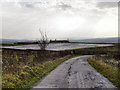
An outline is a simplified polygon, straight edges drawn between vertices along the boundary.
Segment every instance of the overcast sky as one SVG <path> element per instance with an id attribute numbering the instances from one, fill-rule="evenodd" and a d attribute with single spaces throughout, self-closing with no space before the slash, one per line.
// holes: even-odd
<path id="1" fill-rule="evenodd" d="M 97 0 L 48 0 L 12 0 L 12 2 L 2 2 L 1 7 L 2 5 L 2 10 L 0 10 L 0 15 L 2 15 L 2 38 L 17 39 L 36 39 L 40 37 L 39 31 L 39 27 L 43 32 L 46 32 L 49 38 L 52 39 L 77 39 L 96 38 L 113 37 L 117 37 L 118 35 L 118 5 L 117 1 L 113 2 L 100 2 Z"/>

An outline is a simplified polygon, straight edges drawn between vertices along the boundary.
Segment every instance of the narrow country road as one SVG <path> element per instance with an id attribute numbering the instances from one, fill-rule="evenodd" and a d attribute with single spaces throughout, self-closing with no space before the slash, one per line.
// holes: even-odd
<path id="1" fill-rule="evenodd" d="M 115 87 L 111 82 L 96 71 L 93 67 L 88 64 L 87 59 L 88 58 L 93 56 L 87 55 L 83 56 L 81 56 L 70 59 L 66 61 L 60 65 L 54 70 L 51 72 L 44 78 L 35 86 L 31 89 L 38 88 L 115 88 Z"/>

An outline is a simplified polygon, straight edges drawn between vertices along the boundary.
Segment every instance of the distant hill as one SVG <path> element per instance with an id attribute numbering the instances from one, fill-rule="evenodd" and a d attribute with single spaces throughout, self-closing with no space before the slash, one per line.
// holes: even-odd
<path id="1" fill-rule="evenodd" d="M 11 44 L 19 42 L 32 42 L 34 40 L 28 40 L 20 39 L 22 40 L 18 39 L 0 39 L 0 44 L 3 44 L 1 43 L 6 44 Z"/>
<path id="2" fill-rule="evenodd" d="M 113 37 L 115 38 L 101 38 L 89 39 L 77 40 L 70 40 L 70 42 L 79 42 L 92 43 L 118 43 L 118 40 L 120 40 L 120 36 L 119 38 L 117 37 Z M 119 41 L 119 43 L 120 43 L 120 42 Z"/>
<path id="3" fill-rule="evenodd" d="M 114 37 L 116 38 L 100 38 L 90 39 L 76 40 L 68 40 L 71 42 L 79 42 L 92 43 L 118 43 L 118 37 Z M 11 44 L 19 42 L 34 42 L 37 40 L 28 40 L 20 39 L 22 40 L 18 39 L 0 39 L 0 44 L 3 44 L 1 43 L 6 44 Z M 119 39 L 120 41 L 120 36 Z M 119 43 L 120 43 L 120 42 L 119 41 Z"/>

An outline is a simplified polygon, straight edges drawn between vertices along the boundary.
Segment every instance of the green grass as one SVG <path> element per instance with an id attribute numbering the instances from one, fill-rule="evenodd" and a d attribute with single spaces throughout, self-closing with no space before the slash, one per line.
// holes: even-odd
<path id="1" fill-rule="evenodd" d="M 101 60 L 97 60 L 93 58 L 89 58 L 88 61 L 88 63 L 92 66 L 100 73 L 111 81 L 116 87 L 120 88 L 120 79 L 119 81 L 120 72 L 118 72 L 118 67 L 116 66 L 110 65 L 112 64 L 105 63 L 105 62 Z"/>
<path id="2" fill-rule="evenodd" d="M 47 75 L 47 74 L 53 70 L 59 65 L 65 61 L 71 58 L 76 57 L 81 55 L 69 55 L 63 58 L 58 59 L 53 61 L 49 61 L 45 62 L 40 65 L 41 67 L 41 65 L 46 67 L 46 68 L 42 70 L 42 74 L 37 77 L 33 77 L 26 85 L 22 85 L 22 88 L 30 88 L 41 79 Z M 39 73 L 40 73 L 40 72 L 39 71 Z"/>
<path id="3" fill-rule="evenodd" d="M 118 51 L 118 45 L 113 44 L 113 46 L 103 46 L 91 47 L 86 48 L 74 49 L 77 50 L 95 50 L 108 51 Z"/>
<path id="4" fill-rule="evenodd" d="M 42 63 L 34 63 L 34 65 L 30 66 L 29 64 L 25 65 L 16 66 L 17 69 L 15 70 L 18 70 L 13 73 L 8 73 L 4 74 L 6 73 L 3 74 L 2 83 L 3 88 L 17 88 L 15 89 L 20 88 L 30 88 L 37 82 L 44 77 L 50 72 L 63 62 L 69 59 L 70 58 L 75 57 L 80 55 L 68 55 L 64 57 L 62 57 L 58 59 L 53 60 L 45 61 Z"/>

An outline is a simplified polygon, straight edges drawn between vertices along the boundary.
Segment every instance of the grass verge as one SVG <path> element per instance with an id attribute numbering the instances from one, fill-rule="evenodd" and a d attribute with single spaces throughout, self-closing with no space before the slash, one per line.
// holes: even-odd
<path id="1" fill-rule="evenodd" d="M 17 71 L 14 73 L 9 74 L 11 73 L 9 73 L 3 74 L 2 83 L 2 87 L 5 88 L 12 88 L 16 89 L 21 88 L 30 88 L 37 82 L 44 77 L 50 72 L 63 62 L 73 57 L 79 56 L 81 55 L 68 55 L 64 57 L 63 57 L 53 60 L 45 61 L 42 63 L 34 63 L 31 67 L 29 64 L 25 65 L 17 66 L 16 69 L 17 67 Z"/>
<path id="2" fill-rule="evenodd" d="M 108 80 L 112 82 L 114 85 L 120 89 L 120 79 L 119 81 L 120 72 L 118 72 L 118 66 L 114 66 L 110 64 L 106 63 L 105 62 L 101 60 L 97 60 L 93 58 L 88 58 L 88 63 L 93 67 L 100 73 L 105 77 L 109 79 Z"/>
<path id="3" fill-rule="evenodd" d="M 47 75 L 49 74 L 47 73 L 49 73 L 53 70 L 59 65 L 65 61 L 71 58 L 76 57 L 81 55 L 69 55 L 67 56 L 66 56 L 62 58 L 52 61 L 47 61 L 41 64 L 42 65 L 46 67 L 43 71 L 42 69 L 42 74 L 37 77 L 33 77 L 26 85 L 22 85 L 22 88 L 30 88 L 34 85 L 40 80 Z"/>

